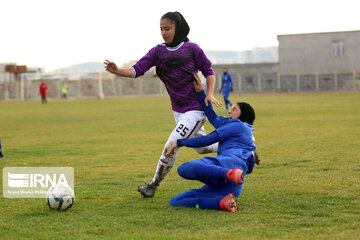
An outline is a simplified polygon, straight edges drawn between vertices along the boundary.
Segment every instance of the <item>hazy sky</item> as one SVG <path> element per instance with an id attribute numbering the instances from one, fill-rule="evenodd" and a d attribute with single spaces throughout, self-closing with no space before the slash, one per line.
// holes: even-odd
<path id="1" fill-rule="evenodd" d="M 163 0 L 21 0 L 0 0 L 0 63 L 9 62 L 20 64 L 25 64 L 31 67 L 44 67 L 46 71 L 84 62 L 102 62 L 107 58 L 120 64 L 132 60 L 138 59 L 147 53 L 154 45 L 162 42 L 159 26 L 160 16 L 169 11 L 178 11 L 182 13 L 190 26 L 189 39 L 199 45 L 204 50 L 233 50 L 238 51 L 251 49 L 255 47 L 278 46 L 277 35 L 282 34 L 360 30 L 360 22 L 358 0 L 255 0 L 183 0 L 179 1 Z"/>

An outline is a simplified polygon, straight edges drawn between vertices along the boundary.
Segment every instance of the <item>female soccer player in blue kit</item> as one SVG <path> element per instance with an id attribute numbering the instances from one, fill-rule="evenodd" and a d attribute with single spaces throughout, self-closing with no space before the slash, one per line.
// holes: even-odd
<path id="1" fill-rule="evenodd" d="M 218 116 L 210 103 L 207 107 L 204 103 L 205 93 L 202 89 L 202 85 L 200 79 L 195 74 L 196 82 L 194 82 L 198 100 L 202 103 L 205 113 L 211 124 L 215 127 L 215 131 L 206 136 L 202 136 L 186 139 L 180 139 L 172 143 L 165 155 L 173 155 L 173 150 L 181 146 L 194 147 L 206 146 L 219 141 L 218 154 L 216 157 L 206 157 L 196 160 L 184 163 L 178 167 L 178 172 L 181 177 L 192 180 L 198 180 L 206 184 L 202 188 L 189 190 L 174 197 L 169 201 L 172 206 L 180 206 L 213 209 L 220 209 L 233 212 L 237 209 L 235 197 L 239 197 L 242 190 L 246 174 L 250 174 L 253 169 L 255 161 L 255 149 L 254 138 L 252 132 L 254 131 L 253 122 L 255 119 L 255 110 L 247 103 L 242 102 L 236 104 L 229 112 L 229 118 Z"/>
<path id="2" fill-rule="evenodd" d="M 220 93 L 222 90 L 222 93 L 226 109 L 227 110 L 228 110 L 228 106 L 231 107 L 232 105 L 231 101 L 228 99 L 233 88 L 233 82 L 232 77 L 229 72 L 228 74 L 228 69 L 225 67 L 224 69 L 223 67 L 222 84 L 220 89 Z"/>
<path id="3" fill-rule="evenodd" d="M 115 63 L 107 60 L 104 62 L 106 70 L 115 74 L 126 77 L 138 77 L 142 75 L 153 66 L 156 66 L 156 73 L 164 84 L 169 95 L 175 120 L 176 126 L 170 135 L 165 145 L 159 160 L 157 166 L 153 179 L 150 183 L 137 189 L 145 197 L 153 197 L 158 188 L 160 183 L 166 176 L 175 163 L 177 156 L 176 149 L 172 156 L 165 156 L 166 151 L 172 142 L 182 138 L 187 138 L 199 135 L 205 135 L 203 124 L 205 120 L 205 114 L 201 105 L 197 99 L 193 83 L 194 79 L 193 75 L 200 70 L 206 79 L 207 87 L 207 96 L 205 99 L 206 105 L 210 102 L 217 106 L 222 104 L 213 97 L 215 82 L 214 73 L 211 62 L 206 56 L 202 49 L 196 44 L 189 41 L 187 37 L 190 29 L 184 17 L 178 12 L 167 12 L 160 20 L 160 28 L 164 43 L 158 45 L 154 47 L 132 67 L 118 68 Z M 203 153 L 216 151 L 217 146 L 215 145 L 200 149 L 196 149 L 199 153 Z"/>

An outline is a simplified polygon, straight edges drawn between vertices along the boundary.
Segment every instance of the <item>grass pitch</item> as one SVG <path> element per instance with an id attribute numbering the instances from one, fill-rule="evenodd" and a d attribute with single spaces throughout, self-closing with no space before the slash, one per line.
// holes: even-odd
<path id="1" fill-rule="evenodd" d="M 239 211 L 234 214 L 221 211 L 171 207 L 169 201 L 171 197 L 189 189 L 202 186 L 199 182 L 184 180 L 177 175 L 176 169 L 181 163 L 202 157 L 191 149 L 181 148 L 176 165 L 162 184 L 153 199 L 143 199 L 137 191 L 137 186 L 151 180 L 160 154 L 174 123 L 168 97 L 155 97 L 51 101 L 46 105 L 41 105 L 40 101 L 10 102 L 0 102 L 0 132 L 5 158 L 0 160 L 1 174 L 4 167 L 16 166 L 41 167 L 73 167 L 75 171 L 75 189 L 76 201 L 73 207 L 65 212 L 57 212 L 49 209 L 44 199 L 12 199 L 0 197 L 0 239 L 225 239 L 358 239 L 360 234 L 360 97 L 359 93 L 343 94 L 332 94 L 233 95 L 229 98 L 232 102 L 245 101 L 252 104 L 256 111 L 255 130 L 254 134 L 262 164 L 255 167 L 254 172 L 247 176 L 243 192 L 238 201 Z M 216 109 L 220 115 L 225 115 L 225 108 Z M 207 133 L 214 129 L 206 122 Z"/>

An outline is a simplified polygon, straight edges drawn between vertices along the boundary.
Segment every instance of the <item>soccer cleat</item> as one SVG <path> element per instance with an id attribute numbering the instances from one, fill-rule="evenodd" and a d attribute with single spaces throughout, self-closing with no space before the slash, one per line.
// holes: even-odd
<path id="1" fill-rule="evenodd" d="M 3 156 L 2 152 L 0 152 L 0 158 L 4 158 L 4 154 Z"/>
<path id="2" fill-rule="evenodd" d="M 234 169 L 229 170 L 226 175 L 226 178 L 231 181 L 235 183 L 236 184 L 242 184 L 243 180 L 243 172 L 242 170 L 238 168 L 234 168 Z"/>
<path id="3" fill-rule="evenodd" d="M 230 193 L 221 200 L 219 204 L 220 209 L 224 210 L 225 211 L 235 212 L 237 209 L 236 199 L 232 193 Z"/>
<path id="4" fill-rule="evenodd" d="M 147 184 L 145 183 L 146 185 L 142 187 L 138 186 L 138 190 L 143 197 L 150 198 L 154 196 L 156 191 L 158 187 L 159 186 L 156 186 L 152 183 Z"/>

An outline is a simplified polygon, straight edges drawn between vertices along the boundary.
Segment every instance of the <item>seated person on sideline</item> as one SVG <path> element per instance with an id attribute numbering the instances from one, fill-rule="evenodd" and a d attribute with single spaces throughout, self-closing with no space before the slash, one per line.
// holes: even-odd
<path id="1" fill-rule="evenodd" d="M 254 138 L 252 132 L 254 131 L 253 122 L 255 119 L 255 110 L 247 103 L 242 102 L 235 104 L 229 112 L 229 118 L 218 116 L 210 104 L 206 106 L 204 100 L 206 96 L 199 78 L 196 74 L 194 83 L 198 99 L 202 105 L 209 122 L 215 127 L 215 131 L 206 136 L 184 139 L 180 139 L 172 143 L 166 153 L 168 155 L 173 154 L 175 148 L 185 146 L 195 148 L 209 145 L 219 141 L 218 154 L 216 157 L 206 157 L 196 160 L 184 163 L 178 167 L 178 172 L 180 176 L 186 179 L 202 181 L 205 185 L 202 188 L 189 190 L 174 197 L 170 200 L 170 205 L 175 206 L 194 207 L 204 209 L 221 209 L 226 211 L 235 212 L 237 208 L 236 203 L 236 198 L 241 194 L 246 174 L 250 174 L 253 169 L 255 161 L 259 164 L 255 151 L 256 147 L 254 143 Z"/>

